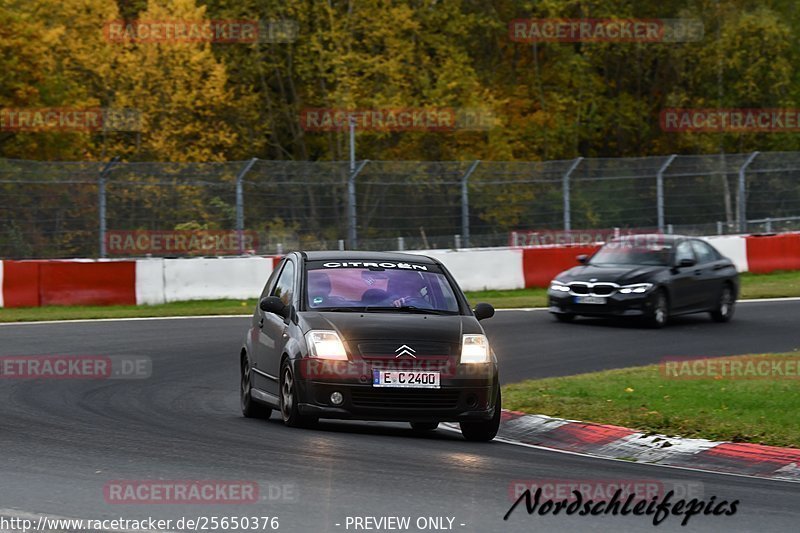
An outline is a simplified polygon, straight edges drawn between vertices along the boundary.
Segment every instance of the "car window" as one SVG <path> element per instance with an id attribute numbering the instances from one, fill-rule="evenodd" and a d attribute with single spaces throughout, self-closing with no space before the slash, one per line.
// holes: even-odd
<path id="1" fill-rule="evenodd" d="M 287 261 L 272 292 L 271 296 L 277 296 L 282 300 L 284 304 L 288 305 L 292 303 L 295 267 L 293 261 Z"/>
<path id="2" fill-rule="evenodd" d="M 688 259 L 695 260 L 695 256 L 693 252 L 691 242 L 689 241 L 682 241 L 676 248 L 676 255 L 675 259 L 676 263 L 680 263 L 684 259 Z"/>
<path id="3" fill-rule="evenodd" d="M 275 283 L 277 277 L 283 266 L 288 260 L 284 259 L 277 264 L 271 273 L 261 293 L 260 298 L 263 298 L 270 295 L 273 287 Z"/>
<path id="4" fill-rule="evenodd" d="M 672 248 L 671 243 L 656 241 L 648 242 L 629 239 L 610 241 L 594 254 L 590 260 L 590 264 L 595 265 L 639 265 L 668 266 Z"/>
<path id="5" fill-rule="evenodd" d="M 359 263 L 355 266 L 342 266 L 337 262 L 309 262 L 306 267 L 307 300 L 305 305 L 310 309 L 360 309 L 366 311 L 384 311 L 388 308 L 412 307 L 417 309 L 448 313 L 459 313 L 459 306 L 455 291 L 445 275 L 435 265 L 426 265 L 424 270 L 414 270 L 412 264 L 367 262 L 365 267 Z"/>
<path id="6" fill-rule="evenodd" d="M 692 245 L 695 254 L 697 258 L 697 263 L 707 263 L 715 261 L 719 258 L 718 257 L 713 248 L 706 243 L 702 241 L 696 240 L 692 240 Z"/>

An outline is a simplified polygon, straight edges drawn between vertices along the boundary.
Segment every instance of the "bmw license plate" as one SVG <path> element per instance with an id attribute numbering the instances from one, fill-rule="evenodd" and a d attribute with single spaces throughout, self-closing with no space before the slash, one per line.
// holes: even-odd
<path id="1" fill-rule="evenodd" d="M 436 371 L 391 371 L 373 370 L 373 387 L 388 387 L 411 388 L 440 388 L 440 372 Z"/>
<path id="2" fill-rule="evenodd" d="M 608 303 L 606 297 L 589 296 L 575 296 L 575 304 L 598 304 L 600 305 Z"/>

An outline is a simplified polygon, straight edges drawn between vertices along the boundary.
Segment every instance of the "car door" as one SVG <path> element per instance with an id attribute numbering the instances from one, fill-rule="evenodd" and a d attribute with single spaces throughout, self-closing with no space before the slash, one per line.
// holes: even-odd
<path id="1" fill-rule="evenodd" d="M 254 371 L 258 378 L 259 388 L 277 396 L 279 392 L 278 380 L 280 369 L 280 359 L 288 339 L 287 331 L 289 319 L 269 312 L 264 312 L 259 309 L 257 326 L 258 332 L 258 339 L 254 360 Z M 281 266 L 281 271 L 274 285 L 267 296 L 275 296 L 281 299 L 285 305 L 294 305 L 294 298 L 297 293 L 296 288 L 297 266 L 293 258 L 286 258 Z"/>
<path id="2" fill-rule="evenodd" d="M 723 277 L 719 275 L 720 266 L 723 261 L 719 260 L 718 256 L 712 248 L 706 243 L 698 239 L 693 239 L 691 242 L 697 260 L 697 264 L 695 268 L 695 278 L 699 300 L 698 304 L 706 308 L 711 308 L 715 306 L 722 289 Z"/>
<path id="3" fill-rule="evenodd" d="M 673 267 L 671 271 L 671 310 L 678 312 L 684 311 L 694 307 L 702 300 L 697 290 L 697 277 L 695 273 L 695 265 L 684 267 L 678 266 L 683 259 L 697 260 L 690 240 L 682 240 L 677 245 L 675 251 Z"/>

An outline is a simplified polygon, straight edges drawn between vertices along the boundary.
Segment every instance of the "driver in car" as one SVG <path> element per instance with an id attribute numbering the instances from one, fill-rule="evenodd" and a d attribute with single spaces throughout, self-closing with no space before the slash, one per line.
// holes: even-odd
<path id="1" fill-rule="evenodd" d="M 431 308 L 431 305 L 423 295 L 424 283 L 422 279 L 416 275 L 411 275 L 409 273 L 404 272 L 392 277 L 388 282 L 387 289 L 394 307 L 398 307 L 411 306 L 421 308 Z"/>

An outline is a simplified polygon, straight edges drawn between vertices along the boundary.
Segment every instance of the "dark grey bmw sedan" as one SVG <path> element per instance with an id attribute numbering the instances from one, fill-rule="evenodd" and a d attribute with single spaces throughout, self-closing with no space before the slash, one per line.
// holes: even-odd
<path id="1" fill-rule="evenodd" d="M 560 273 L 552 280 L 548 291 L 549 309 L 560 322 L 572 321 L 576 316 L 615 317 L 627 317 L 643 319 L 654 327 L 663 327 L 671 316 L 708 311 L 716 322 L 729 322 L 733 316 L 739 289 L 739 278 L 735 265 L 706 241 L 698 238 L 674 235 L 649 234 L 628 236 L 608 242 L 590 257 L 578 256 L 579 265 Z"/>

